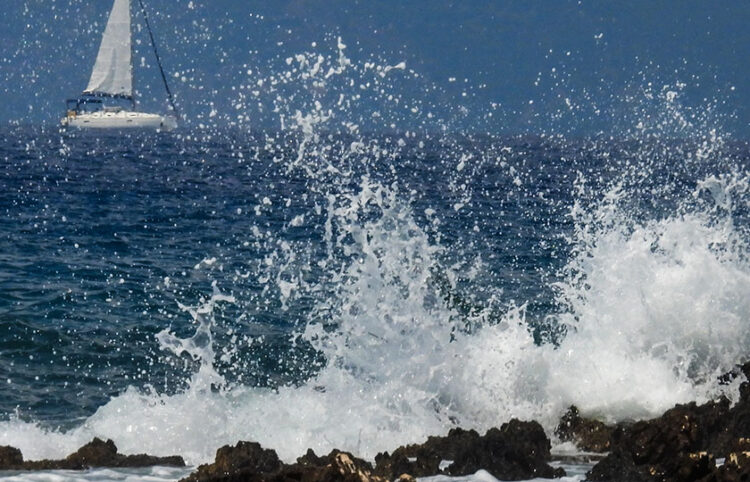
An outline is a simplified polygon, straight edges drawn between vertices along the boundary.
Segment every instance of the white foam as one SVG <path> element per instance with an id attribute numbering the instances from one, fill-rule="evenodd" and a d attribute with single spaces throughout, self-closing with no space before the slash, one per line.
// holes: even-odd
<path id="1" fill-rule="evenodd" d="M 173 396 L 143 394 L 132 388 L 108 402 L 79 428 L 64 434 L 48 432 L 17 420 L 0 423 L 0 443 L 19 446 L 27 458 L 62 457 L 95 436 L 113 438 L 123 453 L 182 454 L 192 465 L 212 459 L 217 446 L 250 438 L 277 450 L 283 459 L 292 460 L 310 447 L 322 454 L 337 446 L 371 458 L 378 452 L 444 432 L 454 424 L 483 430 L 513 417 L 540 419 L 550 430 L 565 407 L 574 402 L 584 411 L 614 419 L 652 416 L 678 402 L 705 399 L 721 390 L 714 377 L 743 357 L 750 345 L 744 324 L 750 311 L 750 270 L 745 262 L 713 247 L 733 233 L 697 212 L 625 228 L 623 224 L 604 223 L 608 228 L 579 231 L 581 251 L 570 261 L 570 281 L 559 286 L 561 299 L 569 304 L 569 311 L 558 316 L 571 330 L 559 347 L 536 345 L 526 328 L 524 306 L 508 311 L 501 322 L 468 334 L 455 330 L 455 313 L 436 298 L 429 279 L 440 247 L 430 242 L 396 192 L 363 178 L 358 193 L 332 205 L 331 243 L 345 243 L 350 255 L 339 269 L 338 293 L 320 306 L 339 326 L 335 333 L 310 324 L 304 336 L 327 357 L 330 364 L 304 386 L 268 390 L 241 388 L 217 392 L 210 387 L 223 381 L 213 369 L 210 333 L 213 303 L 233 301 L 216 291 L 206 306 L 187 310 L 201 324 L 195 336 L 185 341 L 164 333 L 159 336 L 166 349 L 185 351 L 204 361 L 187 391 Z M 607 217 L 622 215 L 613 206 L 601 206 Z M 351 235 L 345 240 L 334 235 L 342 229 Z"/>
<path id="2" fill-rule="evenodd" d="M 603 200 L 593 207 L 576 204 L 571 213 L 576 226 L 565 279 L 556 286 L 559 302 L 567 309 L 552 317 L 569 328 L 559 347 L 535 344 L 526 322 L 526 305 L 509 303 L 499 322 L 488 323 L 491 306 L 470 315 L 461 315 L 445 301 L 445 290 L 455 289 L 456 269 L 441 267 L 441 257 L 449 248 L 429 236 L 416 221 L 409 202 L 396 183 L 386 184 L 361 176 L 370 162 L 390 161 L 396 148 L 363 141 L 348 149 L 356 168 L 336 169 L 318 133 L 328 122 L 339 122 L 345 103 L 337 94 L 333 104 L 323 105 L 316 94 L 307 111 L 292 109 L 284 114 L 302 136 L 292 159 L 284 159 L 295 175 L 308 176 L 309 187 L 326 200 L 315 208 L 327 218 L 321 229 L 327 252 L 326 259 L 313 261 L 326 272 L 320 286 L 306 286 L 296 266 L 308 245 L 275 244 L 276 250 L 263 261 L 258 280 L 273 281 L 284 309 L 305 293 L 319 295 L 310 320 L 325 320 L 327 325 L 309 323 L 302 336 L 327 359 L 327 365 L 304 385 L 265 389 L 238 387 L 216 390 L 227 385 L 214 367 L 213 306 L 235 301 L 217 288 L 201 306 L 183 308 L 198 325 L 194 335 L 183 340 L 165 329 L 157 337 L 163 348 L 201 361 L 186 390 L 172 396 L 129 389 L 111 400 L 77 428 L 62 434 L 14 419 L 0 423 L 0 444 L 19 446 L 27 459 L 62 458 L 96 436 L 113 439 L 122 453 L 181 454 L 191 465 L 211 461 L 218 446 L 254 439 L 290 461 L 310 448 L 321 454 L 337 447 L 371 459 L 377 452 L 446 432 L 455 425 L 482 431 L 513 418 L 538 419 L 550 431 L 567 405 L 576 404 L 586 413 L 613 419 L 650 417 L 678 402 L 706 399 L 727 389 L 717 385 L 716 376 L 744 358 L 750 345 L 746 324 L 750 311 L 750 271 L 747 248 L 731 218 L 731 208 L 746 195 L 748 182 L 743 177 L 710 176 L 695 187 L 709 192 L 715 201 L 653 220 L 634 220 L 622 201 L 630 194 L 616 187 L 606 192 Z M 345 46 L 339 38 L 335 60 L 309 54 L 293 58 L 315 89 L 359 69 L 344 54 Z M 472 171 L 471 157 L 458 155 L 455 174 Z M 448 285 L 440 288 L 433 277 L 442 270 Z M 469 205 L 467 189 L 456 209 Z M 436 211 L 427 208 L 424 213 L 436 222 Z M 197 266 L 209 268 L 212 257 Z"/>

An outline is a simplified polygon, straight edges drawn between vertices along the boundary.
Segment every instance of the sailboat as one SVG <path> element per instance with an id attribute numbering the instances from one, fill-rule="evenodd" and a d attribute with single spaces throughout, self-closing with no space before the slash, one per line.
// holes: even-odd
<path id="1" fill-rule="evenodd" d="M 114 0 L 98 53 L 88 85 L 80 97 L 66 100 L 66 113 L 61 122 L 64 127 L 87 128 L 112 128 L 116 129 L 139 128 L 165 130 L 172 130 L 177 126 L 178 112 L 165 75 L 142 0 L 138 0 L 172 109 L 172 115 L 163 115 L 137 111 L 133 85 L 132 44 L 130 0 Z M 130 103 L 130 109 L 117 104 L 125 104 Z"/>

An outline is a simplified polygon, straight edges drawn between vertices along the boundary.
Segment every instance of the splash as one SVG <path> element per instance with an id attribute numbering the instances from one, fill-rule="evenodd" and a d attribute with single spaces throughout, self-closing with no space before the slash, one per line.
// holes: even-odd
<path id="1" fill-rule="evenodd" d="M 722 392 L 717 377 L 746 358 L 750 341 L 742 328 L 747 321 L 749 305 L 745 294 L 750 287 L 750 270 L 745 259 L 747 247 L 733 228 L 730 215 L 726 214 L 718 220 L 710 214 L 719 204 L 707 211 L 688 212 L 642 223 L 633 221 L 620 206 L 623 192 L 614 189 L 594 211 L 584 214 L 574 210 L 577 223 L 575 246 L 578 250 L 566 268 L 567 281 L 558 285 L 560 299 L 568 309 L 558 319 L 568 327 L 568 335 L 554 354 L 554 391 L 567 401 L 574 401 L 585 409 L 613 419 L 650 417 L 678 402 L 703 401 Z M 697 192 L 710 188 L 717 201 L 725 200 L 739 188 L 745 191 L 748 181 L 721 183 L 712 177 L 700 183 Z"/>
<path id="2" fill-rule="evenodd" d="M 566 333 L 546 344 L 535 339 L 529 300 L 511 301 L 481 273 L 488 253 L 477 254 L 440 231 L 451 218 L 471 217 L 486 165 L 510 178 L 504 192 L 484 195 L 521 196 L 534 159 L 532 150 L 514 152 L 503 139 L 473 139 L 470 147 L 441 134 L 443 121 L 432 121 L 427 103 L 403 97 L 389 80 L 392 75 L 417 75 L 400 63 L 357 63 L 347 58 L 345 45 L 339 38 L 332 56 L 307 52 L 288 58 L 286 69 L 268 78 L 281 133 L 263 135 L 263 153 L 301 190 L 277 195 L 275 186 L 260 194 L 253 214 L 259 219 L 276 209 L 295 210 L 273 231 L 261 222 L 248 227 L 247 244 L 258 244 L 258 259 L 248 259 L 238 277 L 255 279 L 259 287 L 253 304 L 217 281 L 200 302 L 179 304 L 191 329 L 168 328 L 155 337 L 164 355 L 193 364 L 194 372 L 185 387 L 175 393 L 132 387 L 112 398 L 78 428 L 62 433 L 15 419 L 0 424 L 0 443 L 18 446 L 27 458 L 62 457 L 95 436 L 112 438 L 124 453 L 181 454 L 192 464 L 210 461 L 219 445 L 254 439 L 290 461 L 310 448 L 321 454 L 337 447 L 371 458 L 378 452 L 444 432 L 455 426 L 484 430 L 513 418 L 538 419 L 550 431 L 567 405 L 576 404 L 586 413 L 614 420 L 652 416 L 676 403 L 734 393 L 735 386 L 720 386 L 716 377 L 745 358 L 750 342 L 743 328 L 750 313 L 750 275 L 742 216 L 747 210 L 748 175 L 707 174 L 686 195 L 678 193 L 663 215 L 644 216 L 636 207 L 643 192 L 659 197 L 667 189 L 644 184 L 656 172 L 649 148 L 634 165 L 624 161 L 620 178 L 597 185 L 581 174 L 567 210 L 570 225 L 563 269 L 548 278 L 555 305 L 544 321 Z M 273 310 L 281 317 L 304 313 L 290 331 L 288 345 L 309 347 L 323 362 L 299 355 L 298 365 L 315 365 L 304 376 L 287 383 L 245 384 L 228 376 L 230 369 L 250 365 L 243 350 L 249 344 L 269 344 L 263 336 L 216 335 L 224 328 L 216 313 L 221 306 Z M 446 172 L 440 198 L 420 212 L 424 200 L 394 168 L 411 148 L 424 148 L 424 141 L 439 143 L 443 151 L 436 160 Z M 362 125 L 389 130 L 404 114 L 417 116 L 426 132 L 380 136 L 363 134 Z M 711 138 L 702 138 L 697 155 L 685 157 L 694 163 L 721 155 Z M 195 265 L 195 271 L 221 269 L 222 263 L 210 258 Z M 669 90 L 667 116 L 682 121 Z M 364 109 L 362 95 L 379 108 Z M 527 197 L 545 200 L 542 190 Z M 256 97 L 252 86 L 240 95 Z M 246 318 L 234 320 L 239 332 Z M 466 229 L 480 231 L 479 221 Z"/>

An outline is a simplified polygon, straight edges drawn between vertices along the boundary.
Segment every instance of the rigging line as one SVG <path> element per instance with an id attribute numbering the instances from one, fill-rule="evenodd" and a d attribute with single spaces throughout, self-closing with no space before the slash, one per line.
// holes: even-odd
<path id="1" fill-rule="evenodd" d="M 180 117 L 179 113 L 174 101 L 173 96 L 169 87 L 167 80 L 160 58 L 152 30 L 151 30 L 146 10 L 142 0 L 138 0 L 143 15 L 150 39 L 161 75 L 163 81 L 168 95 L 169 101 L 177 119 L 181 118 Z"/>

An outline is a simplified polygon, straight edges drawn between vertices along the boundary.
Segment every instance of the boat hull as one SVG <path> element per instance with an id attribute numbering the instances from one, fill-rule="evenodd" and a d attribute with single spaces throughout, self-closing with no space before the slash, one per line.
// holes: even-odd
<path id="1" fill-rule="evenodd" d="M 176 126 L 176 122 L 174 118 L 155 114 L 131 111 L 125 111 L 113 112 L 100 111 L 89 113 L 69 114 L 61 120 L 61 124 L 65 127 L 84 129 L 151 129 L 167 131 L 173 130 Z"/>

